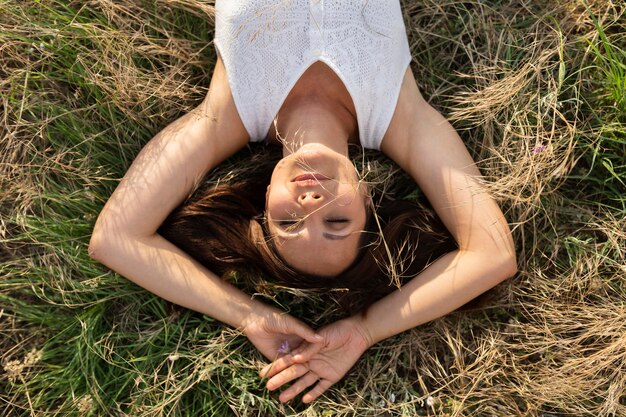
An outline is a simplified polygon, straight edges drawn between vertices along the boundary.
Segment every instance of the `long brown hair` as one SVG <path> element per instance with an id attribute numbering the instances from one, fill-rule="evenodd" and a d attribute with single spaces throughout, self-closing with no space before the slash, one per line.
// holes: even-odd
<path id="1" fill-rule="evenodd" d="M 390 195 L 389 187 L 372 187 L 374 205 L 361 239 L 361 250 L 353 264 L 338 276 L 331 278 L 305 274 L 295 270 L 281 259 L 268 236 L 264 221 L 265 193 L 274 165 L 281 155 L 270 147 L 265 147 L 252 155 L 236 162 L 236 167 L 227 164 L 215 172 L 182 204 L 167 218 L 159 230 L 160 234 L 186 252 L 210 270 L 224 277 L 244 277 L 244 282 L 237 282 L 256 291 L 268 281 L 281 286 L 312 290 L 345 289 L 334 299 L 344 310 L 352 312 L 393 291 L 407 279 L 416 275 L 438 257 L 456 248 L 455 242 L 427 203 L 394 199 Z M 364 170 L 372 163 L 362 158 L 357 164 Z M 225 177 L 233 177 L 227 183 L 223 183 Z M 252 283 L 249 277 L 257 277 Z"/>

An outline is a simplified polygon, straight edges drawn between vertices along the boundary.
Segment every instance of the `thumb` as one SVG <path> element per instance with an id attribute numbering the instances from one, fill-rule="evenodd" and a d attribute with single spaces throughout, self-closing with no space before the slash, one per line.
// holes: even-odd
<path id="1" fill-rule="evenodd" d="M 315 343 L 307 344 L 298 348 L 292 352 L 292 358 L 293 363 L 303 363 L 307 362 L 311 359 L 323 348 L 323 344 L 318 342 L 319 343 Z"/>
<path id="2" fill-rule="evenodd" d="M 293 333 L 298 336 L 310 343 L 315 344 L 320 344 L 324 340 L 322 336 L 318 334 L 308 326 L 300 322 L 295 322 L 292 329 Z"/>

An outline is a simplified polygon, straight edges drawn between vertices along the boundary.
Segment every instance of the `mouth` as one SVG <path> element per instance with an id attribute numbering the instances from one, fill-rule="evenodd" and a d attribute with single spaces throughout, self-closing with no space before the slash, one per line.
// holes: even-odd
<path id="1" fill-rule="evenodd" d="M 291 180 L 291 182 L 295 182 L 300 184 L 311 183 L 316 184 L 322 181 L 326 181 L 331 179 L 330 178 L 322 174 L 316 173 L 306 173 L 297 176 Z"/>

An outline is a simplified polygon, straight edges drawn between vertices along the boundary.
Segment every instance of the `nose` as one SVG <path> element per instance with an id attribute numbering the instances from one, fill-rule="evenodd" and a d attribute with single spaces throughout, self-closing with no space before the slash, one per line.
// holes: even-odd
<path id="1" fill-rule="evenodd" d="M 299 195 L 298 198 L 298 202 L 302 205 L 314 205 L 323 201 L 323 197 L 321 193 L 314 191 L 307 191 L 309 192 L 304 192 Z"/>

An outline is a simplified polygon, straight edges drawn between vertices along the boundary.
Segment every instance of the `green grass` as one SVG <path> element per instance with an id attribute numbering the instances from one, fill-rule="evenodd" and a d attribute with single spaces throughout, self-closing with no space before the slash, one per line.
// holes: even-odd
<path id="1" fill-rule="evenodd" d="M 519 274 L 460 311 L 383 342 L 369 350 L 346 377 L 313 406 L 281 405 L 264 387 L 257 371 L 263 360 L 245 338 L 220 323 L 157 298 L 90 259 L 86 247 L 97 215 L 141 147 L 170 121 L 194 106 L 205 95 L 215 54 L 212 45 L 212 6 L 197 1 L 77 2 L 0 0 L 0 297 L 0 414 L 8 416 L 52 415 L 301 416 L 370 415 L 401 416 L 617 416 L 626 415 L 626 309 L 626 116 L 626 10 L 616 2 L 412 1 L 403 2 L 416 76 L 424 95 L 452 120 L 478 161 L 514 229 L 520 267 Z M 334 318 L 323 296 L 309 296 L 268 288 L 269 295 L 300 317 Z M 418 190 L 405 176 L 398 175 L 390 190 L 399 198 L 413 198 Z M 245 173 L 246 150 L 212 177 Z"/>

